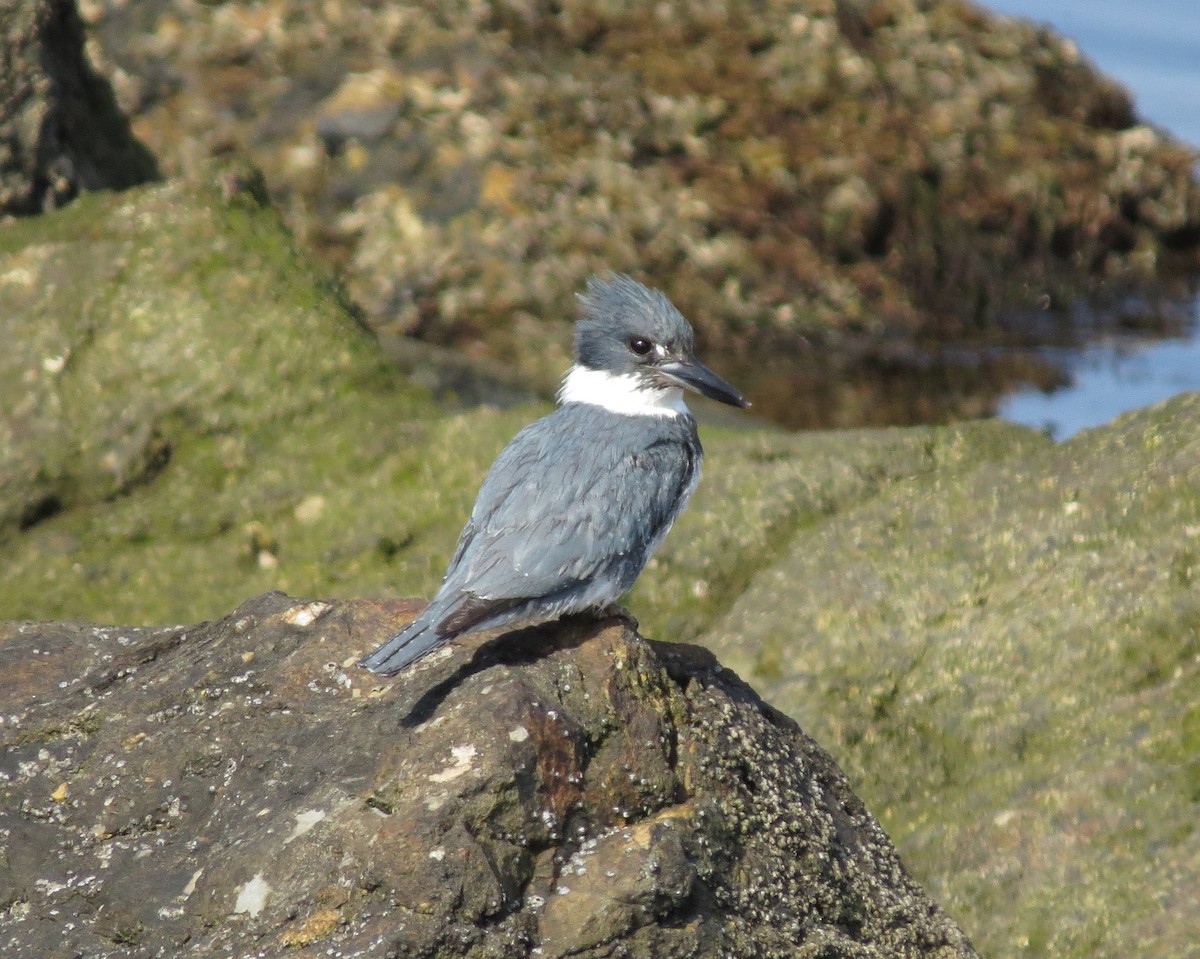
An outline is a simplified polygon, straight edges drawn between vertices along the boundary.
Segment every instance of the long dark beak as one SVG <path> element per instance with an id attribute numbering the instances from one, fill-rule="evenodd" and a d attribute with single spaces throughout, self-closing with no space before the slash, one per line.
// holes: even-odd
<path id="1" fill-rule="evenodd" d="M 665 363 L 656 368 L 681 387 L 693 390 L 722 403 L 747 409 L 751 405 L 740 392 L 699 361 L 691 358 L 683 361 Z"/>

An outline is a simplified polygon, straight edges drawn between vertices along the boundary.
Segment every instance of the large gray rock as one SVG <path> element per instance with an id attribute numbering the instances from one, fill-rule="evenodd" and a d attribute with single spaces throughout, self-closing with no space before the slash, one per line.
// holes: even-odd
<path id="1" fill-rule="evenodd" d="M 109 957 L 262 955 L 339 956 L 682 956 L 965 957 L 975 955 L 963 934 L 907 875 L 890 842 L 825 752 L 700 648 L 647 642 L 621 621 L 576 621 L 455 648 L 390 682 L 353 667 L 352 661 L 414 611 L 411 604 L 305 602 L 275 592 L 252 600 L 220 622 L 158 629 L 102 627 L 77 623 L 15 623 L 0 627 L 0 835 L 0 951 L 7 957 Z"/>
<path id="2" fill-rule="evenodd" d="M 59 206 L 82 190 L 121 189 L 155 178 L 157 169 L 149 152 L 133 137 L 126 119 L 117 107 L 108 81 L 94 72 L 85 57 L 83 28 L 73 0 L 0 0 L 0 159 L 0 214 L 32 215 Z"/>

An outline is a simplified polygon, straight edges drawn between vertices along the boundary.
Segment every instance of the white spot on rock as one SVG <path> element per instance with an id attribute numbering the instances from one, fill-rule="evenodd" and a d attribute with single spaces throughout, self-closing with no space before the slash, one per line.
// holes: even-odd
<path id="1" fill-rule="evenodd" d="M 296 824 L 290 835 L 284 840 L 285 844 L 307 833 L 326 817 L 326 811 L 313 809 L 295 815 Z"/>
<path id="2" fill-rule="evenodd" d="M 308 603 L 294 607 L 283 616 L 284 621 L 292 625 L 303 627 L 309 626 L 320 618 L 331 608 L 331 604 L 318 601 Z"/>
<path id="3" fill-rule="evenodd" d="M 271 888 L 260 872 L 240 888 L 235 904 L 234 912 L 238 914 L 246 914 L 253 918 L 257 917 L 264 907 Z"/>
<path id="4" fill-rule="evenodd" d="M 428 779 L 433 782 L 442 783 L 453 781 L 471 770 L 472 766 L 471 761 L 477 754 L 476 746 L 470 745 L 452 747 L 451 752 L 455 762 L 442 772 L 429 775 Z"/>
<path id="5" fill-rule="evenodd" d="M 185 886 L 182 893 L 182 898 L 186 899 L 194 892 L 198 882 L 204 871 L 203 867 L 195 871 Z"/>
<path id="6" fill-rule="evenodd" d="M 508 734 L 511 741 L 519 743 L 527 740 L 530 734 L 527 728 L 523 725 L 519 725 Z"/>
<path id="7" fill-rule="evenodd" d="M 435 811 L 439 809 L 444 805 L 448 795 L 443 791 L 433 794 L 427 794 L 424 799 L 424 804 L 427 810 L 431 811 Z"/>

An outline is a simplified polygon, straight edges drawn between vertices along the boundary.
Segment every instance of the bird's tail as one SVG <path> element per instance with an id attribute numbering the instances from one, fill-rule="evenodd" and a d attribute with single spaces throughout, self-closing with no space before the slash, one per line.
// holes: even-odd
<path id="1" fill-rule="evenodd" d="M 359 665 L 377 673 L 388 676 L 394 675 L 447 642 L 450 637 L 439 634 L 427 615 L 423 615 L 359 661 Z"/>

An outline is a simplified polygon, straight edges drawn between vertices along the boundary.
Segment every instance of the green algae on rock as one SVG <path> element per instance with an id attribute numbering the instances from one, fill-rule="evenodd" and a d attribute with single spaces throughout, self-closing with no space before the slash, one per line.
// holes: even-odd
<path id="1" fill-rule="evenodd" d="M 91 196 L 45 219 L 26 221 L 0 236 L 0 272 L 11 279 L 0 291 L 10 348 L 0 359 L 0 395 L 14 414 L 2 425 L 0 505 L 6 542 L 0 609 L 6 618 L 88 617 L 100 621 L 183 622 L 215 615 L 253 590 L 282 589 L 319 595 L 431 595 L 481 479 L 497 451 L 541 408 L 479 409 L 447 414 L 383 363 L 377 348 L 347 312 L 336 288 L 316 280 L 271 210 L 258 206 L 252 190 L 228 192 L 246 178 L 234 170 L 214 176 L 220 189 L 173 185 L 112 196 Z M 992 456 L 1033 434 L 996 424 L 909 433 L 890 431 L 844 439 L 704 429 L 712 466 L 690 510 L 631 600 L 655 627 L 684 638 L 697 635 L 734 602 L 754 571 L 772 563 L 794 524 L 870 492 L 890 478 L 936 469 L 956 444 L 974 456 Z"/>
<path id="2" fill-rule="evenodd" d="M 842 763 L 914 868 L 959 919 L 985 955 L 1093 959 L 1137 955 L 1188 956 L 1195 943 L 1194 909 L 1184 901 L 1200 877 L 1196 852 L 1196 704 L 1200 696 L 1200 394 L 1188 394 L 1071 439 L 888 484 L 875 497 L 798 528 L 777 559 L 700 639 L 826 744 Z"/>
<path id="3" fill-rule="evenodd" d="M 13 224 L 0 235 L 0 316 L 6 348 L 0 356 L 0 403 L 8 413 L 0 424 L 0 533 L 6 544 L 1 606 L 7 616 L 35 615 L 50 607 L 67 616 L 84 609 L 158 620 L 220 611 L 207 591 L 226 588 L 241 595 L 267 557 L 253 548 L 251 523 L 268 525 L 336 482 L 348 447 L 372 448 L 373 425 L 432 411 L 431 401 L 386 370 L 372 338 L 350 317 L 332 284 L 317 280 L 275 214 L 248 195 L 175 184 L 114 195 L 95 194 L 49 216 Z"/>

